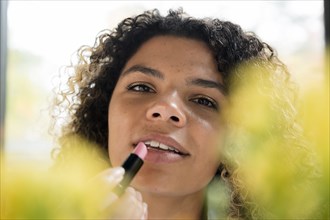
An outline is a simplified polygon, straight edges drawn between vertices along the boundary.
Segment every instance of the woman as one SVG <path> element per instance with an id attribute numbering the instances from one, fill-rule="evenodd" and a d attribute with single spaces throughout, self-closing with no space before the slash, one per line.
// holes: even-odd
<path id="1" fill-rule="evenodd" d="M 63 130 L 60 140 L 61 150 L 57 157 L 57 165 L 61 167 L 76 156 L 73 152 L 79 151 L 68 137 L 76 136 L 96 145 L 103 153 L 103 157 L 114 167 L 119 167 L 138 142 L 142 141 L 148 146 L 148 153 L 145 163 L 133 181 L 129 190 L 120 198 L 105 202 L 104 210 L 116 210 L 106 217 L 134 219 L 148 218 L 153 219 L 206 219 L 209 212 L 206 201 L 206 192 L 211 182 L 228 186 L 229 191 L 228 206 L 224 215 L 236 218 L 251 218 L 256 214 L 248 200 L 241 193 L 234 172 L 236 168 L 226 164 L 222 153 L 225 128 L 225 123 L 221 116 L 230 96 L 233 76 L 244 76 L 238 65 L 250 61 L 272 73 L 276 73 L 275 80 L 286 82 L 289 76 L 285 67 L 278 59 L 272 48 L 260 40 L 252 33 L 245 33 L 238 25 L 216 19 L 193 19 L 181 11 L 170 11 L 167 16 L 161 16 L 156 9 L 134 17 L 123 20 L 115 30 L 100 34 L 94 47 L 84 47 L 79 52 L 80 60 L 68 82 L 68 89 L 60 93 L 57 102 L 59 112 L 55 118 L 67 110 L 71 120 Z M 123 169 L 113 168 L 103 172 L 99 176 L 111 176 L 112 180 L 105 184 L 116 185 L 123 173 Z M 103 198 L 111 197 L 109 191 Z"/>

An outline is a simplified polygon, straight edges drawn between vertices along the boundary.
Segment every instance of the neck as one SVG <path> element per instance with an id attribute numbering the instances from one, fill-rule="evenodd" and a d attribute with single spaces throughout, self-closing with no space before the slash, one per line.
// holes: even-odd
<path id="1" fill-rule="evenodd" d="M 152 193 L 142 193 L 144 201 L 148 204 L 148 219 L 182 219 L 197 220 L 201 219 L 202 214 L 203 210 L 204 200 L 204 192 L 201 191 L 194 194 L 187 196 L 165 196 Z"/>

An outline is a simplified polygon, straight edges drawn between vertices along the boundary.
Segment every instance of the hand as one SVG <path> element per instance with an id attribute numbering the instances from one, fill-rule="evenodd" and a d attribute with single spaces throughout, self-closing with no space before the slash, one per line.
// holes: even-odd
<path id="1" fill-rule="evenodd" d="M 122 167 L 118 167 L 114 168 L 111 168 L 102 172 L 92 179 L 89 184 L 89 191 L 95 191 L 94 192 L 92 197 L 86 198 L 88 199 L 93 198 L 94 202 L 93 202 L 96 206 L 99 217 L 106 219 L 147 219 L 147 204 L 143 202 L 141 193 L 137 191 L 132 187 L 128 187 L 122 196 L 118 197 L 113 191 L 114 187 L 118 185 L 122 179 L 125 171 Z"/>

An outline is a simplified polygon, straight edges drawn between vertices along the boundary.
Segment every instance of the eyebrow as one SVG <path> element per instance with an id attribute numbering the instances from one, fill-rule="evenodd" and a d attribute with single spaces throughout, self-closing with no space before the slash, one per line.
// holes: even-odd
<path id="1" fill-rule="evenodd" d="M 193 85 L 198 86 L 205 88 L 214 88 L 218 90 L 221 93 L 225 95 L 227 94 L 227 91 L 224 85 L 215 81 L 203 79 L 201 78 L 195 78 L 190 80 L 189 80 L 187 84 L 189 85 Z M 159 71 L 155 69 L 140 65 L 135 65 L 126 70 L 122 73 L 122 76 L 135 72 L 140 72 L 144 74 L 158 78 L 163 80 L 164 79 L 164 75 Z"/>
<path id="2" fill-rule="evenodd" d="M 164 75 L 159 71 L 145 66 L 139 65 L 134 65 L 122 73 L 122 76 L 124 76 L 130 73 L 136 72 L 140 72 L 144 74 L 152 76 L 160 79 L 164 79 Z"/>
<path id="3" fill-rule="evenodd" d="M 188 82 L 189 85 L 194 85 L 199 86 L 205 88 L 214 88 L 218 90 L 221 93 L 225 95 L 227 94 L 227 91 L 224 85 L 215 81 L 202 79 L 200 78 L 195 78 L 197 79 L 193 79 Z"/>

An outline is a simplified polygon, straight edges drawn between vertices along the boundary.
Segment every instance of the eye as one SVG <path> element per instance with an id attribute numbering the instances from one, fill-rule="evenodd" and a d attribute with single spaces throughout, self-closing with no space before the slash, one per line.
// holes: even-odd
<path id="1" fill-rule="evenodd" d="M 145 83 L 139 82 L 135 83 L 133 83 L 128 86 L 127 85 L 127 90 L 136 92 L 140 92 L 155 93 L 155 90 L 152 88 L 153 87 Z"/>
<path id="2" fill-rule="evenodd" d="M 190 100 L 199 105 L 200 105 L 213 109 L 218 110 L 218 105 L 216 101 L 209 97 L 197 97 Z"/>

